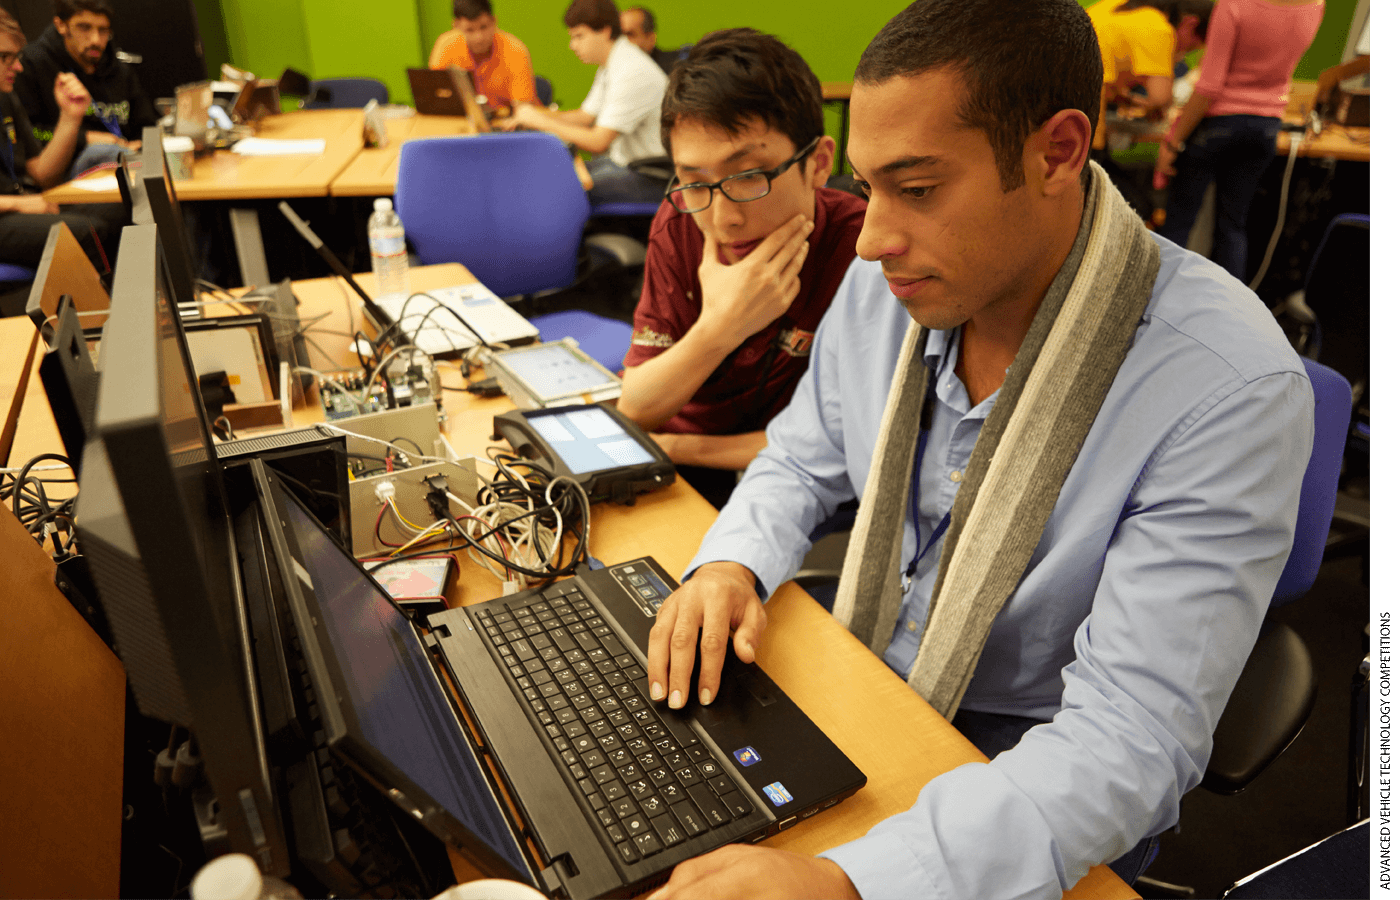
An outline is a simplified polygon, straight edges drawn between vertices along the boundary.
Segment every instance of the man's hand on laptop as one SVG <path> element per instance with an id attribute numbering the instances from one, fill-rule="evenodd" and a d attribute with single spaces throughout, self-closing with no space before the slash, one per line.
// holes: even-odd
<path id="1" fill-rule="evenodd" d="M 650 633 L 648 651 L 648 677 L 652 700 L 666 700 L 670 708 L 681 708 L 687 701 L 698 642 L 700 649 L 700 673 L 697 688 L 701 705 L 708 705 L 718 692 L 722 665 L 732 631 L 735 654 L 742 662 L 753 663 L 759 641 L 766 624 L 766 613 L 755 589 L 755 576 L 745 567 L 735 562 L 714 562 L 703 566 L 664 602 Z"/>
<path id="2" fill-rule="evenodd" d="M 702 260 L 697 272 L 703 293 L 703 305 L 698 324 L 715 328 L 731 335 L 735 346 L 767 326 L 785 312 L 798 294 L 800 272 L 810 250 L 807 240 L 813 229 L 812 221 L 799 213 L 760 241 L 722 242 L 707 229 Z"/>
<path id="3" fill-rule="evenodd" d="M 726 900 L 731 897 L 749 900 L 804 900 L 808 898 L 841 898 L 845 900 L 860 900 L 860 894 L 842 869 L 833 861 L 770 848 L 733 844 L 679 864 L 673 871 L 667 884 L 653 894 L 651 900 Z"/>

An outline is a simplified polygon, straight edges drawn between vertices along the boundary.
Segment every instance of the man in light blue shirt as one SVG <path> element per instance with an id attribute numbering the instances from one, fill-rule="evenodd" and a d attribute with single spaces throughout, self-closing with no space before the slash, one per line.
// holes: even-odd
<path id="1" fill-rule="evenodd" d="M 995 620 L 955 721 L 996 759 L 960 767 L 928 783 L 914 807 L 816 859 L 759 847 L 731 846 L 680 865 L 657 897 L 1057 897 L 1097 864 L 1117 860 L 1175 822 L 1181 795 L 1199 782 L 1210 753 L 1212 732 L 1248 655 L 1292 542 L 1301 479 L 1311 447 L 1312 395 L 1305 373 L 1262 304 L 1220 268 L 1155 236 L 1161 259 L 1149 301 L 1020 581 Z M 713 697 L 731 634 L 736 656 L 751 661 L 765 623 L 761 598 L 793 574 L 809 546 L 808 536 L 844 499 L 866 496 L 884 406 L 910 317 L 930 330 L 922 355 L 931 375 L 926 447 L 911 492 L 918 519 L 906 514 L 899 567 L 915 566 L 884 660 L 906 677 L 919 649 L 940 555 L 929 535 L 952 506 L 974 445 L 1042 300 L 1073 248 L 1085 207 L 1083 174 L 1098 103 L 1099 58 L 1092 26 L 1074 0 L 919 0 L 889 23 L 866 51 L 855 74 L 849 158 L 871 195 L 858 255 L 817 334 L 811 367 L 693 562 L 686 581 L 661 610 L 648 649 L 653 698 L 683 705 L 699 641 L 699 703 Z M 1142 852 L 1120 874 L 1139 875 Z"/>

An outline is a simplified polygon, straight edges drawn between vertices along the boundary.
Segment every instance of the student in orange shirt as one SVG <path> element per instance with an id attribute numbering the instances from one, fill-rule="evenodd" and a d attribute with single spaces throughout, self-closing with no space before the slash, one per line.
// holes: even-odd
<path id="1" fill-rule="evenodd" d="M 444 69 L 454 65 L 471 72 L 477 92 L 487 98 L 488 106 L 493 110 L 500 108 L 512 109 L 518 103 L 538 103 L 531 60 L 526 45 L 515 36 L 498 29 L 490 0 L 453 0 L 453 28 L 437 39 L 429 57 L 429 68 Z"/>

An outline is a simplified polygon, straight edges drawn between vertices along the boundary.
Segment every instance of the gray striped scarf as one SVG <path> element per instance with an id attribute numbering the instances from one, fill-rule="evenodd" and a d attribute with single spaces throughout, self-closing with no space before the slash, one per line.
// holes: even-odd
<path id="1" fill-rule="evenodd" d="M 1091 183 L 1075 244 L 1040 306 L 979 435 L 953 507 L 922 641 L 908 678 L 909 684 L 946 718 L 952 719 L 971 679 L 994 620 L 1023 576 L 1064 482 L 1129 347 L 1151 294 L 1159 266 L 1159 252 L 1143 225 L 1097 164 L 1091 163 Z M 881 657 L 891 641 L 903 597 L 900 587 L 901 545 L 916 439 L 930 371 L 922 360 L 928 331 L 912 321 L 902 346 L 875 447 L 872 467 L 854 526 L 833 611 L 837 619 Z"/>

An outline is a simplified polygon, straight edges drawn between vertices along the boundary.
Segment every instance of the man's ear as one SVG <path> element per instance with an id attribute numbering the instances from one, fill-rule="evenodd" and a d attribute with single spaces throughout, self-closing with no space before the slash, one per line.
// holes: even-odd
<path id="1" fill-rule="evenodd" d="M 53 20 L 55 28 L 62 34 L 67 35 L 67 26 L 63 19 L 55 16 Z"/>
<path id="2" fill-rule="evenodd" d="M 1056 195 L 1079 185 L 1080 173 L 1087 164 L 1092 135 L 1088 118 L 1081 110 L 1067 109 L 1057 113 L 1044 123 L 1027 141 L 1032 165 L 1044 195 Z"/>
<path id="3" fill-rule="evenodd" d="M 814 189 L 825 186 L 833 171 L 835 159 L 835 140 L 829 136 L 822 136 L 808 159 L 809 168 L 808 172 Z"/>

